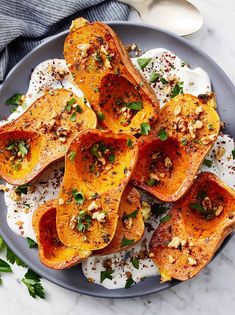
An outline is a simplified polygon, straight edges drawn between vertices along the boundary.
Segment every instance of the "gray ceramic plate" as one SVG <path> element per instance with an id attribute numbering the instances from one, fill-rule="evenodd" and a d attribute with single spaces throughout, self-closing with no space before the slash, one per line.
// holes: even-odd
<path id="1" fill-rule="evenodd" d="M 218 107 L 222 121 L 226 122 L 227 132 L 235 137 L 235 112 L 234 107 L 235 93 L 234 86 L 222 70 L 216 64 L 216 63 L 200 50 L 185 40 L 168 32 L 142 24 L 116 22 L 110 24 L 126 45 L 135 42 L 144 51 L 158 47 L 164 47 L 171 50 L 182 59 L 188 62 L 193 67 L 199 66 L 206 70 L 212 80 L 213 88 L 217 95 Z M 39 262 L 37 250 L 30 250 L 27 245 L 25 240 L 15 235 L 8 226 L 6 220 L 6 208 L 4 203 L 3 194 L 0 194 L 0 201 L 1 208 L 0 215 L 0 233 L 11 248 L 26 264 L 43 277 L 65 288 L 84 294 L 98 297 L 115 298 L 124 298 L 141 296 L 160 291 L 173 286 L 178 282 L 173 282 L 160 284 L 159 277 L 155 277 L 149 278 L 128 289 L 124 289 L 108 290 L 98 285 L 88 283 L 79 266 L 66 271 L 54 271 L 46 268 Z M 45 60 L 51 58 L 63 58 L 63 43 L 66 36 L 67 32 L 63 32 L 41 44 L 17 64 L 7 77 L 0 91 L 0 98 L 1 110 L 0 119 L 9 114 L 9 108 L 4 105 L 6 99 L 16 92 L 26 92 L 28 87 L 29 79 L 32 70 L 36 65 Z"/>

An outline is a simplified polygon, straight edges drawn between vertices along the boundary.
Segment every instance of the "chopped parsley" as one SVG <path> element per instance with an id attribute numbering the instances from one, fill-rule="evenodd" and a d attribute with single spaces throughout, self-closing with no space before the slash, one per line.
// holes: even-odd
<path id="1" fill-rule="evenodd" d="M 157 184 L 157 180 L 153 178 L 151 178 L 147 180 L 146 183 L 149 187 L 151 187 Z"/>
<path id="2" fill-rule="evenodd" d="M 144 135 L 148 135 L 151 129 L 150 125 L 147 123 L 142 123 L 141 126 L 141 134 Z"/>
<path id="3" fill-rule="evenodd" d="M 84 211 L 80 211 L 80 212 L 77 219 L 78 219 L 77 227 L 78 231 L 83 232 L 83 233 L 87 230 L 88 230 L 91 225 L 92 219 L 92 217 Z"/>
<path id="4" fill-rule="evenodd" d="M 93 144 L 90 149 L 90 151 L 91 155 L 97 158 L 100 158 L 100 156 L 99 152 L 100 148 L 99 144 Z"/>
<path id="5" fill-rule="evenodd" d="M 122 239 L 121 243 L 121 247 L 128 246 L 132 244 L 133 244 L 134 240 L 135 239 L 129 239 L 125 238 L 125 235 Z"/>
<path id="6" fill-rule="evenodd" d="M 126 280 L 125 289 L 126 287 L 126 289 L 131 287 L 134 283 L 135 285 L 135 281 L 131 278 L 133 277 L 129 278 Z"/>
<path id="7" fill-rule="evenodd" d="M 82 205 L 84 202 L 85 198 L 82 192 L 78 192 L 77 189 L 73 189 L 72 192 L 72 196 L 73 194 L 74 199 L 76 202 L 77 203 L 80 205 Z"/>
<path id="8" fill-rule="evenodd" d="M 131 139 L 129 137 L 127 140 L 127 146 L 130 148 L 132 148 L 133 143 Z"/>
<path id="9" fill-rule="evenodd" d="M 211 168 L 213 164 L 213 161 L 208 159 L 206 159 L 203 161 L 203 165 L 204 163 L 207 167 Z"/>
<path id="10" fill-rule="evenodd" d="M 137 61 L 139 65 L 142 70 L 148 65 L 152 58 L 138 58 Z"/>
<path id="11" fill-rule="evenodd" d="M 11 266 L 6 262 L 2 259 L 0 259 L 0 272 L 12 272 Z"/>
<path id="12" fill-rule="evenodd" d="M 125 103 L 125 106 L 130 109 L 133 110 L 139 111 L 143 109 L 143 104 L 140 100 L 139 102 L 133 102 Z"/>
<path id="13" fill-rule="evenodd" d="M 160 80 L 162 84 L 167 84 L 168 82 L 165 78 L 161 77 Z"/>
<path id="14" fill-rule="evenodd" d="M 101 283 L 106 279 L 112 280 L 112 275 L 114 271 L 115 270 L 109 269 L 108 269 L 104 271 L 101 271 L 100 276 L 100 283 Z"/>
<path id="15" fill-rule="evenodd" d="M 123 221 L 128 219 L 131 218 L 135 218 L 137 215 L 139 211 L 139 209 L 137 209 L 132 212 L 128 214 L 124 214 L 122 218 Z"/>
<path id="16" fill-rule="evenodd" d="M 178 82 L 180 83 L 175 84 L 174 88 L 172 89 L 170 97 L 173 98 L 178 95 L 181 94 L 183 94 L 183 82 Z"/>
<path id="17" fill-rule="evenodd" d="M 40 276 L 38 275 L 30 269 L 29 268 L 23 279 L 22 280 L 22 281 L 26 286 L 28 289 L 29 294 L 34 298 L 37 296 L 43 299 L 44 299 L 45 296 L 44 289 L 41 283 Z"/>
<path id="18" fill-rule="evenodd" d="M 26 239 L 29 247 L 30 249 L 35 248 L 39 247 L 38 246 L 38 244 L 32 239 L 28 237 Z"/>
<path id="19" fill-rule="evenodd" d="M 13 105 L 17 106 L 20 105 L 21 101 L 21 98 L 23 94 L 19 93 L 16 93 L 8 99 L 6 100 L 5 104 L 8 105 Z"/>
<path id="20" fill-rule="evenodd" d="M 81 113 L 83 112 L 82 108 L 78 105 L 77 104 L 75 108 L 76 112 Z"/>
<path id="21" fill-rule="evenodd" d="M 152 72 L 150 76 L 149 81 L 150 83 L 154 83 L 158 80 L 160 76 L 159 73 L 156 72 Z"/>
<path id="22" fill-rule="evenodd" d="M 69 155 L 69 160 L 72 161 L 74 160 L 76 156 L 76 152 L 75 151 L 71 151 Z"/>
<path id="23" fill-rule="evenodd" d="M 165 129 L 163 128 L 161 128 L 158 133 L 158 138 L 162 141 L 164 141 L 168 139 L 168 135 Z"/>
<path id="24" fill-rule="evenodd" d="M 235 149 L 232 150 L 232 156 L 234 160 L 235 158 Z"/>
<path id="25" fill-rule="evenodd" d="M 24 267 L 26 267 L 25 263 L 15 255 L 15 254 L 7 245 L 7 250 L 6 257 L 8 261 L 12 264 L 16 264 L 15 263 L 19 266 Z"/>
<path id="26" fill-rule="evenodd" d="M 134 257 L 131 259 L 131 262 L 133 266 L 135 269 L 139 269 L 139 262 L 138 258 Z"/>
<path id="27" fill-rule="evenodd" d="M 69 106 L 71 106 L 76 103 L 76 101 L 74 97 L 68 101 L 67 104 Z"/>
<path id="28" fill-rule="evenodd" d="M 181 144 L 185 146 L 187 144 L 188 140 L 185 138 L 181 140 Z"/>
<path id="29" fill-rule="evenodd" d="M 160 219 L 160 223 L 164 223 L 168 222 L 171 218 L 172 217 L 171 214 L 168 214 L 166 215 Z"/>
<path id="30" fill-rule="evenodd" d="M 70 117 L 70 121 L 73 122 L 77 121 L 76 120 L 76 112 L 74 112 Z"/>
<path id="31" fill-rule="evenodd" d="M 17 186 L 14 190 L 17 195 L 21 196 L 23 194 L 25 194 L 25 196 L 28 192 L 29 184 L 22 184 L 24 185 Z"/>
<path id="32" fill-rule="evenodd" d="M 109 162 L 114 163 L 115 161 L 115 156 L 116 155 L 112 154 L 108 157 Z"/>
<path id="33" fill-rule="evenodd" d="M 99 112 L 98 111 L 97 116 L 100 121 L 103 121 L 105 119 L 105 115 L 101 112 Z"/>

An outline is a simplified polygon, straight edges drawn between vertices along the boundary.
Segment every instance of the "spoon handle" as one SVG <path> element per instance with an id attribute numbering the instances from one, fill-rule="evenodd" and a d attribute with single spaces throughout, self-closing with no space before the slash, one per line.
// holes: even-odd
<path id="1" fill-rule="evenodd" d="M 148 11 L 151 4 L 152 4 L 153 0 L 118 0 L 118 1 L 129 5 L 135 9 L 139 12 L 140 16 Z"/>

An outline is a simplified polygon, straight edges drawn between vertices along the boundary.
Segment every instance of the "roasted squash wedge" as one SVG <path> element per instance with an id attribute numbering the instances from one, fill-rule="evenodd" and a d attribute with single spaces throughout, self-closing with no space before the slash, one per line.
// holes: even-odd
<path id="1" fill-rule="evenodd" d="M 89 128 L 96 128 L 97 119 L 93 110 L 85 105 L 82 99 L 79 98 L 70 91 L 63 89 L 48 92 L 37 100 L 16 120 L 5 125 L 0 128 L 0 176 L 10 184 L 21 185 L 30 182 L 37 176 L 51 163 L 63 157 L 75 135 L 81 130 Z"/>
<path id="2" fill-rule="evenodd" d="M 56 201 L 48 201 L 39 207 L 34 213 L 32 222 L 33 226 L 36 236 L 39 248 L 39 256 L 42 263 L 46 266 L 53 269 L 64 269 L 69 268 L 79 263 L 84 259 L 91 255 L 91 251 L 80 251 L 78 248 L 68 247 L 61 243 L 58 237 L 56 226 Z"/>
<path id="3" fill-rule="evenodd" d="M 124 134 L 117 134 L 110 131 L 88 130 L 79 133 L 72 143 L 66 155 L 65 164 L 65 173 L 60 192 L 57 208 L 57 229 L 60 240 L 67 246 L 71 246 L 78 247 L 83 250 L 96 250 L 104 248 L 110 243 L 114 236 L 116 230 L 118 218 L 118 212 L 121 196 L 131 176 L 138 157 L 138 147 L 136 139 L 132 136 Z"/>
<path id="4" fill-rule="evenodd" d="M 142 136 L 139 140 L 139 158 L 137 166 L 133 176 L 134 184 L 149 192 L 159 199 L 166 202 L 173 202 L 181 198 L 188 188 L 192 185 L 194 178 L 206 155 L 209 151 L 216 140 L 220 129 L 220 119 L 214 107 L 207 103 L 203 102 L 198 98 L 191 95 L 179 95 L 166 104 L 161 110 L 159 118 L 159 122 L 150 136 Z"/>
<path id="5" fill-rule="evenodd" d="M 73 22 L 70 33 L 65 40 L 64 49 L 64 55 L 69 68 L 76 82 L 82 90 L 99 118 L 100 125 L 105 129 L 110 129 L 117 132 L 122 131 L 133 134 L 140 133 L 141 123 L 146 123 L 153 124 L 157 117 L 159 109 L 159 103 L 153 91 L 147 82 L 133 65 L 125 48 L 113 30 L 107 25 L 100 22 L 91 23 L 83 19 L 78 19 Z"/>
<path id="6" fill-rule="evenodd" d="M 143 218 L 141 212 L 141 204 L 140 195 L 138 191 L 129 184 L 128 184 L 122 196 L 119 208 L 119 217 L 116 231 L 114 236 L 112 240 L 108 246 L 98 251 L 94 252 L 94 254 L 101 255 L 106 255 L 126 249 L 138 242 L 141 238 L 144 232 L 144 223 Z"/>
<path id="7" fill-rule="evenodd" d="M 205 172 L 199 174 L 190 190 L 186 193 L 184 197 L 175 203 L 169 213 L 169 219 L 167 222 L 160 224 L 153 234 L 150 244 L 150 251 L 152 252 L 153 260 L 159 268 L 161 274 L 163 274 L 163 278 L 174 278 L 182 281 L 192 278 L 203 268 L 208 264 L 227 235 L 231 233 L 235 227 L 235 191 L 227 186 L 218 178 L 212 173 Z"/>

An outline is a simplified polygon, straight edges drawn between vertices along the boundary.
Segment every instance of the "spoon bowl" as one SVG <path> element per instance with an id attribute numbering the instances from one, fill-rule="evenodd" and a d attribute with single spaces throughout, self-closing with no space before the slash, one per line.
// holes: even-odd
<path id="1" fill-rule="evenodd" d="M 125 3 L 131 6 L 138 11 L 143 22 L 156 26 L 160 27 L 173 32 L 181 36 L 189 35 L 197 31 L 202 27 L 203 23 L 203 19 L 201 14 L 197 8 L 193 4 L 186 0 L 122 0 L 121 2 Z"/>

